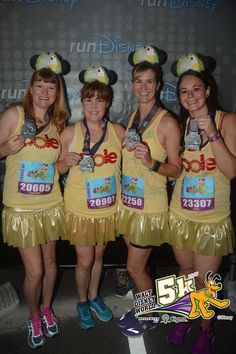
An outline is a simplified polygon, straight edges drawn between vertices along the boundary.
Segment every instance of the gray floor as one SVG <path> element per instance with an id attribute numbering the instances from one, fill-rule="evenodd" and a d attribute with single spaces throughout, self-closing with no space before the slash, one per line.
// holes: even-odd
<path id="1" fill-rule="evenodd" d="M 101 293 L 104 297 L 106 303 L 113 309 L 114 319 L 106 324 L 96 319 L 96 327 L 91 330 L 84 330 L 79 327 L 76 315 L 76 296 L 74 280 L 74 268 L 68 268 L 66 269 L 60 269 L 58 285 L 54 302 L 54 310 L 61 320 L 61 333 L 58 337 L 46 340 L 46 343 L 44 347 L 37 349 L 37 353 L 48 354 L 54 353 L 61 354 L 88 354 L 92 353 L 101 354 L 172 354 L 187 353 L 191 354 L 191 346 L 198 329 L 198 322 L 194 321 L 193 328 L 187 338 L 183 347 L 177 349 L 170 346 L 166 341 L 166 336 L 171 325 L 160 323 L 154 330 L 150 330 L 145 333 L 142 340 L 129 340 L 122 334 L 121 329 L 117 327 L 116 322 L 117 318 L 132 307 L 132 295 L 130 292 L 127 297 L 121 299 L 114 296 L 114 292 L 116 281 L 116 276 L 115 269 L 107 268 L 104 272 L 104 277 L 101 289 Z M 6 316 L 0 318 L 0 354 L 14 354 L 29 353 L 34 351 L 27 347 L 26 338 L 27 330 L 26 326 L 28 315 L 27 308 L 23 298 L 21 289 L 24 275 L 21 267 L 16 268 L 2 268 L 0 271 L 0 285 L 9 281 L 15 286 L 19 293 L 21 300 L 21 304 L 12 312 Z M 222 310 L 219 314 L 228 316 L 226 320 L 216 320 L 215 327 L 216 335 L 213 350 L 213 354 L 231 354 L 235 353 L 236 343 L 236 314 L 228 310 Z M 173 274 L 177 270 L 172 267 L 161 267 L 157 273 L 158 277 Z M 233 321 L 229 320 L 229 316 L 233 316 Z"/>

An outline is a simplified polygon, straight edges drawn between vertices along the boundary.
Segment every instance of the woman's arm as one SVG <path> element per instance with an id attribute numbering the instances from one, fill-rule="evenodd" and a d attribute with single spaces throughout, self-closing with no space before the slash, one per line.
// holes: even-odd
<path id="1" fill-rule="evenodd" d="M 9 136 L 15 131 L 19 118 L 19 116 L 16 107 L 9 107 L 3 114 L 0 120 L 0 158 L 6 157 L 6 156 L 17 153 L 17 152 L 23 148 L 24 144 L 24 138 L 21 136 L 12 136 L 10 139 Z"/>
<path id="2" fill-rule="evenodd" d="M 125 134 L 125 130 L 123 126 L 120 124 L 116 123 L 112 123 L 115 130 L 116 134 L 118 138 L 122 145 L 124 138 Z"/>
<path id="3" fill-rule="evenodd" d="M 77 165 L 81 158 L 79 154 L 73 152 L 69 152 L 70 145 L 72 142 L 74 137 L 75 131 L 75 126 L 73 125 L 74 126 L 69 126 L 64 129 L 60 136 L 60 140 L 62 151 L 58 161 L 56 164 L 57 169 L 60 174 L 64 174 L 68 171 L 71 166 Z"/>
<path id="4" fill-rule="evenodd" d="M 216 140 L 213 138 L 210 142 L 216 162 L 216 164 L 219 169 L 228 179 L 232 179 L 236 177 L 236 113 L 229 112 L 229 113 L 222 112 L 222 116 L 223 120 L 221 134 L 223 135 L 217 137 L 216 135 L 217 131 L 215 126 L 212 120 L 209 116 L 204 117 L 200 117 L 198 120 L 199 128 L 205 131 L 207 135 L 210 139 L 215 136 L 216 136 Z"/>

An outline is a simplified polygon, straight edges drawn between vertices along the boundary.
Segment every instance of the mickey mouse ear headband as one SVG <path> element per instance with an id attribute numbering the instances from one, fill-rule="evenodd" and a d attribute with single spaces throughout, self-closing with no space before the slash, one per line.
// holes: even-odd
<path id="1" fill-rule="evenodd" d="M 193 71 L 201 73 L 202 72 L 206 72 L 210 73 L 214 70 L 216 66 L 216 62 L 214 58 L 209 56 L 205 56 L 201 54 L 195 53 L 189 53 L 185 55 L 183 55 L 176 61 L 171 65 L 171 72 L 172 72 L 174 76 L 178 76 L 178 77 L 185 72 L 189 71 Z"/>
<path id="2" fill-rule="evenodd" d="M 114 71 L 110 70 L 103 66 L 99 66 L 95 67 L 96 66 L 92 66 L 84 70 L 79 73 L 79 79 L 81 83 L 86 84 L 84 83 L 89 83 L 94 81 L 98 81 L 108 86 L 115 84 L 118 78 L 117 74 Z"/>
<path id="3" fill-rule="evenodd" d="M 128 61 L 131 66 L 134 66 L 142 62 L 148 62 L 152 64 L 157 64 L 162 65 L 166 62 L 167 58 L 167 53 L 164 51 L 156 47 L 151 45 L 147 45 L 147 46 L 137 48 L 136 50 L 130 53 L 128 57 Z"/>
<path id="4" fill-rule="evenodd" d="M 52 52 L 44 53 L 46 52 L 44 52 L 39 55 L 34 55 L 30 60 L 30 64 L 33 69 L 38 70 L 42 69 L 43 68 L 48 68 L 52 70 L 55 74 L 60 74 L 65 75 L 69 73 L 71 68 L 70 63 L 62 58 L 58 53 Z"/>

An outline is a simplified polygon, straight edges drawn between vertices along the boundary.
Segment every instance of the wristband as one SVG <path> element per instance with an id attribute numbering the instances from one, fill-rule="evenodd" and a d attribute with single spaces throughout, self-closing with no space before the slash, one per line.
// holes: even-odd
<path id="1" fill-rule="evenodd" d="M 208 140 L 211 142 L 214 142 L 218 140 L 221 136 L 219 131 L 217 131 L 213 136 L 209 137 L 208 136 Z"/>
<path id="2" fill-rule="evenodd" d="M 154 163 L 152 167 L 150 168 L 149 169 L 150 172 L 157 172 L 161 165 L 161 162 L 157 160 L 154 160 Z"/>

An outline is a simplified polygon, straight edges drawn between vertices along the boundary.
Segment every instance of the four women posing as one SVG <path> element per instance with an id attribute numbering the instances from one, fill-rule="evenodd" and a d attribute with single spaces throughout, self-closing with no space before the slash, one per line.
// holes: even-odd
<path id="1" fill-rule="evenodd" d="M 59 143 L 56 134 L 60 133 L 67 115 L 60 112 L 65 105 L 62 97 L 60 71 L 55 72 L 47 62 L 47 69 L 37 68 L 30 85 L 27 102 L 32 104 L 10 108 L 2 116 L 1 142 L 0 151 L 2 157 L 7 156 L 6 173 L 4 188 L 3 232 L 5 241 L 19 249 L 26 271 L 24 289 L 30 312 L 28 344 L 34 348 L 45 344 L 41 326 L 49 337 L 59 333 L 58 321 L 51 308 L 51 300 L 56 276 L 55 255 L 55 240 L 60 236 L 74 245 L 77 257 L 75 273 L 78 296 L 77 308 L 80 326 L 85 329 L 94 327 L 93 311 L 101 321 L 109 321 L 113 314 L 98 294 L 103 255 L 108 242 L 115 239 L 117 234 L 124 235 L 128 250 L 127 268 L 139 291 L 152 289 L 153 285 L 147 270 L 147 261 L 153 247 L 166 242 L 172 245 L 182 276 L 197 272 L 197 289 L 204 288 L 205 274 L 209 271 L 217 273 L 223 256 L 233 251 L 233 231 L 230 219 L 230 206 L 229 202 L 230 182 L 236 175 L 236 114 L 220 111 L 215 96 L 213 80 L 209 73 L 212 59 L 192 54 L 183 57 L 172 65 L 173 74 L 180 76 L 177 86 L 177 91 L 180 103 L 180 118 L 184 136 L 183 148 L 180 155 L 180 130 L 176 120 L 163 107 L 158 97 L 162 86 L 162 65 L 166 60 L 166 52 L 152 46 L 137 49 L 128 58 L 133 67 L 132 80 L 133 89 L 138 102 L 138 109 L 131 117 L 126 132 L 121 125 L 110 122 L 108 114 L 113 98 L 111 86 L 117 78 L 115 73 L 103 67 L 91 68 L 80 73 L 80 80 L 84 84 L 81 95 L 84 117 L 81 122 L 65 128 L 60 137 L 62 151 L 59 159 Z M 191 353 L 205 354 L 210 353 L 214 332 L 210 321 L 203 320 Z M 126 336 L 141 335 L 146 328 L 156 326 L 150 321 L 146 321 L 144 326 L 131 311 L 117 321 Z M 191 325 L 189 321 L 173 327 L 167 338 L 170 343 L 177 346 L 182 345 Z M 60 204 L 62 199 L 59 191 L 57 170 L 61 173 L 69 172 L 64 195 L 67 233 L 64 228 L 64 214 Z M 171 202 L 169 216 L 166 187 L 167 177 L 177 179 Z M 41 155 L 32 151 L 46 138 L 51 140 L 51 148 L 39 150 Z M 37 123 L 36 136 L 28 138 L 25 132 L 32 122 Z M 42 294 L 42 308 L 38 310 L 41 290 Z M 38 175 L 44 173 L 45 180 Z M 122 162 L 122 181 L 121 177 L 121 158 Z M 48 155 L 51 149 L 54 155 Z M 27 120 L 28 113 L 32 117 Z"/>

